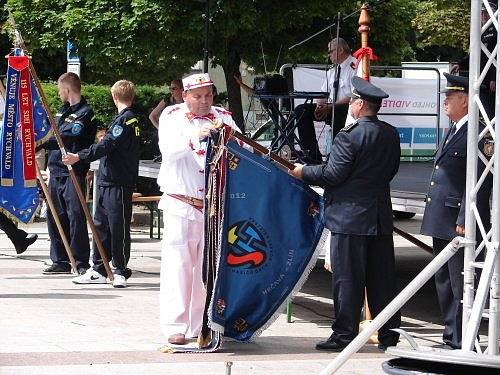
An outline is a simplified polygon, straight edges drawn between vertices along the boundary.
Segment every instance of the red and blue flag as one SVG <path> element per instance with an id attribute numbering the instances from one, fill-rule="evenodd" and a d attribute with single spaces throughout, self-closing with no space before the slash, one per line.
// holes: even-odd
<path id="1" fill-rule="evenodd" d="M 15 49 L 13 53 L 8 56 L 8 64 L 3 121 L 0 130 L 0 210 L 11 218 L 21 222 L 28 223 L 33 217 L 39 204 L 36 164 L 36 146 L 42 143 L 49 134 L 50 124 L 35 83 L 30 71 L 29 57 L 24 54 L 21 49 Z"/>

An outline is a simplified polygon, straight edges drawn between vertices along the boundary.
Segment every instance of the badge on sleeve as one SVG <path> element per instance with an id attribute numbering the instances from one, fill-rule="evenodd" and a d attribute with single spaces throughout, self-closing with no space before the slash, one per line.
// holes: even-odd
<path id="1" fill-rule="evenodd" d="M 123 131 L 123 127 L 121 125 L 117 124 L 115 125 L 114 125 L 112 129 L 112 133 L 113 137 L 117 138 L 118 137 L 122 134 Z"/>
<path id="2" fill-rule="evenodd" d="M 82 124 L 78 122 L 75 122 L 72 127 L 71 131 L 73 135 L 79 135 L 81 132 L 83 128 Z"/>

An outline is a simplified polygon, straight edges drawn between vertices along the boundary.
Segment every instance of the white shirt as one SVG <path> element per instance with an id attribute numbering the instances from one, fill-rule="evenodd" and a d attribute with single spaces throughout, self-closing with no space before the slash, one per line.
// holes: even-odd
<path id="1" fill-rule="evenodd" d="M 352 78 L 355 74 L 354 66 L 357 60 L 351 55 L 340 64 L 339 87 L 337 95 L 337 100 L 343 99 L 347 97 L 351 94 L 352 90 L 352 86 L 351 82 Z M 330 69 L 327 74 L 327 77 L 322 86 L 321 91 L 324 92 L 329 92 L 329 97 L 328 101 L 329 103 L 333 102 L 334 90 L 335 73 L 335 69 Z"/>
<path id="2" fill-rule="evenodd" d="M 455 133 L 457 133 L 462 126 L 468 121 L 468 114 L 467 114 L 459 120 L 455 125 Z"/>
<path id="3" fill-rule="evenodd" d="M 203 199 L 205 194 L 204 184 L 205 160 L 207 143 L 199 141 L 199 130 L 202 125 L 211 121 L 207 118 L 194 118 L 190 121 L 186 115 L 190 112 L 186 104 L 184 103 L 165 108 L 159 117 L 159 147 L 162 154 L 162 162 L 157 180 L 160 190 L 164 193 L 159 204 L 159 208 L 175 215 L 185 217 L 191 220 L 203 220 L 203 215 L 193 207 L 175 198 L 169 196 L 166 194 L 179 194 L 196 198 Z M 223 108 L 212 106 L 210 112 L 216 118 L 221 118 L 225 124 L 239 131 L 232 118 L 231 113 Z"/>

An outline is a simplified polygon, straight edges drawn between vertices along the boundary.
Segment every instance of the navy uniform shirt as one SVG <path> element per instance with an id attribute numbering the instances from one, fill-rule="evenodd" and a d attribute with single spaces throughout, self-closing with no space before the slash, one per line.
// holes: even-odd
<path id="1" fill-rule="evenodd" d="M 139 157 L 139 126 L 137 115 L 133 112 L 131 108 L 127 107 L 113 118 L 102 140 L 86 149 L 78 152 L 80 159 L 89 162 L 100 159 L 97 181 L 98 186 L 116 186 L 135 187 L 138 173 Z"/>
<path id="2" fill-rule="evenodd" d="M 95 139 L 97 128 L 94 122 L 92 121 L 94 114 L 92 109 L 83 97 L 80 102 L 72 106 L 66 102 L 59 110 L 55 117 L 56 122 L 66 150 L 71 153 L 75 153 L 92 145 Z M 48 150 L 48 165 L 51 175 L 56 177 L 69 175 L 68 168 L 62 162 L 61 152 L 57 143 L 55 137 L 51 137 L 42 147 Z M 80 161 L 72 167 L 77 175 L 85 175 L 89 168 L 89 163 L 84 161 Z"/>
<path id="3" fill-rule="evenodd" d="M 392 208 L 390 196 L 390 182 L 399 169 L 400 151 L 400 144 L 399 135 L 396 129 L 388 123 L 378 120 L 377 116 L 369 116 L 358 119 L 356 123 L 344 127 L 336 137 L 333 143 L 329 159 L 326 165 L 310 166 L 304 166 L 302 173 L 302 179 L 309 184 L 316 184 L 324 187 L 326 227 L 333 233 L 363 235 L 386 235 L 391 234 L 393 229 L 392 214 Z"/>

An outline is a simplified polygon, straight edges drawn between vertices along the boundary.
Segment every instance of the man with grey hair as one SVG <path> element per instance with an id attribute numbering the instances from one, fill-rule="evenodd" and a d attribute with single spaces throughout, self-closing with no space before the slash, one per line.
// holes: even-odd
<path id="1" fill-rule="evenodd" d="M 323 121 L 332 126 L 333 139 L 345 124 L 349 105 L 349 95 L 352 90 L 351 80 L 355 73 L 354 68 L 356 61 L 352 55 L 348 44 L 343 38 L 333 38 L 328 45 L 328 55 L 330 60 L 333 64 L 338 65 L 338 69 L 330 69 L 326 75 L 327 76 L 320 91 L 329 93 L 328 99 L 318 99 L 316 103 L 299 105 L 295 108 L 295 113 L 299 138 L 304 149 L 302 150 L 306 155 L 306 161 L 312 163 L 322 163 L 322 157 L 318 144 L 314 127 L 314 121 Z M 335 111 L 334 122 L 332 125 L 332 108 Z"/>

